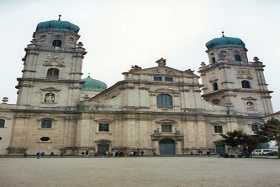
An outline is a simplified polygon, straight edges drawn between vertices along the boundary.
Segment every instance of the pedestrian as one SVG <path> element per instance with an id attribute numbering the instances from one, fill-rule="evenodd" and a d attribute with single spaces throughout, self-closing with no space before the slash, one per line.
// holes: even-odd
<path id="1" fill-rule="evenodd" d="M 39 159 L 40 159 L 40 152 L 37 152 L 36 154 L 36 158 Z"/>

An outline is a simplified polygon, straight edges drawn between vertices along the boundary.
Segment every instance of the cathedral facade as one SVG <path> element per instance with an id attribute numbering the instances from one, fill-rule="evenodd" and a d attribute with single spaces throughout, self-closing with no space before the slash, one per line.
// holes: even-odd
<path id="1" fill-rule="evenodd" d="M 63 21 L 59 19 L 38 23 L 31 42 L 25 49 L 25 55 L 23 59 L 24 67 L 22 71 L 22 77 L 18 78 L 17 93 L 17 104 L 7 104 L 5 97 L 0 105 L 0 154 L 35 154 L 40 151 L 49 154 L 80 155 L 105 155 L 110 153 L 126 155 L 130 153 L 140 153 L 146 155 L 175 155 L 217 152 L 222 148 L 214 143 L 221 138 L 220 134 L 239 129 L 251 134 L 258 125 L 262 124 L 265 116 L 272 113 L 271 97 L 263 74 L 264 66 L 256 56 L 252 62 L 248 61 L 245 43 L 241 39 L 224 36 L 210 40 L 206 45 L 210 63 L 202 63 L 199 69 L 200 77 L 191 70 L 178 70 L 168 66 L 166 60 L 162 58 L 157 61 L 155 67 L 145 68 L 135 65 L 129 70 L 123 73 L 124 79 L 109 87 L 101 81 L 89 77 L 82 79 L 82 64 L 86 51 L 79 39 L 79 27 L 67 21 Z"/>

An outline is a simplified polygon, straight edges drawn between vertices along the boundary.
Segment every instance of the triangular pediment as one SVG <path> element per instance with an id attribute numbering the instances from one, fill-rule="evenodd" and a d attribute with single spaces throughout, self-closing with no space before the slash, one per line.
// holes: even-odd
<path id="1" fill-rule="evenodd" d="M 186 75 L 191 76 L 198 76 L 194 74 L 192 70 L 189 69 L 189 70 L 182 71 L 166 66 L 161 67 L 161 66 L 154 67 L 142 69 L 141 67 L 136 66 L 135 68 L 135 66 L 128 72 L 126 73 L 133 74 L 143 74 L 150 75 L 161 75 L 178 76 Z"/>

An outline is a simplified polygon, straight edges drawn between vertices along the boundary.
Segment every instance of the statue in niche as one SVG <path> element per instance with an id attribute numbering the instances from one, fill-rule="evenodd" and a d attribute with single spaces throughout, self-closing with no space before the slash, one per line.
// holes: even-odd
<path id="1" fill-rule="evenodd" d="M 45 94 L 44 102 L 48 104 L 51 104 L 55 103 L 55 94 L 51 93 L 46 93 L 48 94 Z"/>

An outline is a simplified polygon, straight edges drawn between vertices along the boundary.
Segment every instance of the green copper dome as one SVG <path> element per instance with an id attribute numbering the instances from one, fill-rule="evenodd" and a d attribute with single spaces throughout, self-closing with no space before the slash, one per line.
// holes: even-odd
<path id="1" fill-rule="evenodd" d="M 76 25 L 70 22 L 66 21 L 61 21 L 60 19 L 58 20 L 53 20 L 42 22 L 39 23 L 36 28 L 36 32 L 41 32 L 54 30 L 55 31 L 68 31 L 76 33 L 78 33 L 80 28 Z"/>
<path id="2" fill-rule="evenodd" d="M 87 78 L 83 79 L 84 83 L 82 86 L 82 90 L 85 91 L 102 91 L 106 89 L 107 87 L 107 85 L 103 82 L 98 80 L 92 79 L 89 75 Z"/>
<path id="3" fill-rule="evenodd" d="M 242 40 L 238 38 L 222 36 L 223 37 L 217 38 L 215 38 L 206 43 L 206 47 L 209 49 L 213 49 L 213 48 L 225 46 L 230 45 L 235 45 L 240 47 L 245 48 L 245 44 Z"/>

